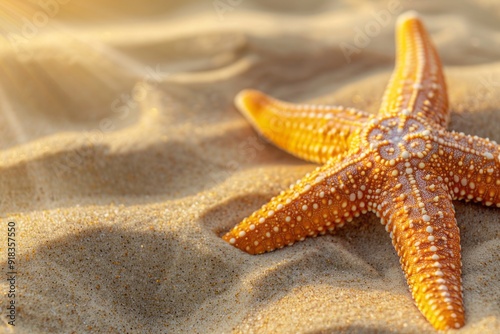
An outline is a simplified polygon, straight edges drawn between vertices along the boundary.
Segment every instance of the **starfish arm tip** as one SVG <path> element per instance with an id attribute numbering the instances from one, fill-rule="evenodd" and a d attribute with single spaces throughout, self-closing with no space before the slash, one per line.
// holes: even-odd
<path id="1" fill-rule="evenodd" d="M 420 20 L 420 16 L 419 13 L 414 10 L 409 10 L 400 15 L 397 19 L 397 24 L 399 25 L 407 21 L 412 20 L 416 20 L 414 19 Z"/>
<path id="2" fill-rule="evenodd" d="M 244 103 L 245 97 L 249 94 L 250 90 L 246 89 L 245 89 L 243 90 L 242 90 L 235 96 L 234 101 L 235 106 L 240 110 L 242 110 L 245 108 Z"/>
<path id="3" fill-rule="evenodd" d="M 256 118 L 259 113 L 262 112 L 262 108 L 265 104 L 266 100 L 266 95 L 261 92 L 257 90 L 249 89 L 244 89 L 239 92 L 234 99 L 234 103 L 238 110 L 255 126 L 257 126 L 256 122 Z"/>
<path id="4" fill-rule="evenodd" d="M 234 101 L 235 105 L 239 107 L 243 105 L 246 100 L 253 97 L 263 95 L 260 91 L 252 89 L 243 89 L 235 96 Z"/>

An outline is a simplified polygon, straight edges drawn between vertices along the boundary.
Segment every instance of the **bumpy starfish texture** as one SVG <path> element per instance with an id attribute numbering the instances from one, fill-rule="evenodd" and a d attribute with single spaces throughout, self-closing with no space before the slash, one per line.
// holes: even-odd
<path id="1" fill-rule="evenodd" d="M 449 117 L 446 87 L 439 58 L 418 16 L 413 13 L 405 13 L 398 19 L 396 65 L 378 114 L 374 115 L 353 109 L 331 106 L 294 105 L 273 99 L 257 91 L 244 90 L 236 98 L 236 105 L 260 133 L 279 147 L 297 156 L 323 165 L 307 175 L 236 226 L 222 239 L 250 254 L 260 254 L 312 237 L 332 231 L 364 213 L 375 212 L 389 233 L 398 255 L 413 297 L 418 308 L 436 329 L 461 328 L 464 324 L 464 309 L 462 300 L 460 238 L 452 200 L 476 201 L 486 205 L 500 207 L 500 148 L 494 141 L 445 130 Z"/>

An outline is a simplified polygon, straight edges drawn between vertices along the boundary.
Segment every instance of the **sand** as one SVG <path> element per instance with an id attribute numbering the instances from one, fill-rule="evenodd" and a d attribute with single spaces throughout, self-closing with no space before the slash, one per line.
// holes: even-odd
<path id="1" fill-rule="evenodd" d="M 373 214 L 362 216 L 336 234 L 310 239 L 279 251 L 252 257 L 226 244 L 219 236 L 315 166 L 296 159 L 260 139 L 231 103 L 240 89 L 256 88 L 283 99 L 298 102 L 336 103 L 376 112 L 394 64 L 394 24 L 397 14 L 412 8 L 420 12 L 438 48 L 445 67 L 452 112 L 450 129 L 500 140 L 500 7 L 497 1 L 241 1 L 83 1 L 54 0 L 46 6 L 1 4 L 0 75 L 0 258 L 3 276 L 8 277 L 7 235 L 8 221 L 15 223 L 16 237 L 15 327 L 8 325 L 9 281 L 0 280 L 1 332 L 100 333 L 431 333 L 435 331 L 413 304 L 397 256 L 383 227 Z M 492 333 L 500 331 L 500 210 L 456 201 L 456 215 L 461 232 L 466 326 L 456 333 Z M 364 43 L 357 43 L 356 30 L 374 28 Z M 355 47 L 357 51 L 347 56 L 339 45 Z M 385 12 L 388 20 L 376 21 Z"/>

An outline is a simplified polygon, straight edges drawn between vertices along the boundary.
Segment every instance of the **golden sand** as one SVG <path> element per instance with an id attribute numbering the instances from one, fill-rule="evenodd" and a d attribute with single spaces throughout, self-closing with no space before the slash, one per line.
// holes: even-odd
<path id="1" fill-rule="evenodd" d="M 266 255 L 250 256 L 225 243 L 219 236 L 315 166 L 292 157 L 261 140 L 231 103 L 239 89 L 255 88 L 289 101 L 334 103 L 376 112 L 394 63 L 394 24 L 397 14 L 411 8 L 419 11 L 436 44 L 445 67 L 452 112 L 450 129 L 500 141 L 500 7 L 496 1 L 364 1 L 348 2 L 308 1 L 147 1 L 129 5 L 116 1 L 55 1 L 58 6 L 44 7 L 0 5 L 0 15 L 10 18 L 0 25 L 8 33 L 0 43 L 0 189 L 2 223 L 0 253 L 3 273 L 7 276 L 7 222 L 16 223 L 16 331 L 23 333 L 47 332 L 166 333 L 433 333 L 433 329 L 413 304 L 400 264 L 384 228 L 373 214 L 360 217 L 333 236 L 318 237 Z M 456 215 L 461 234 L 466 325 L 459 333 L 494 333 L 500 330 L 500 210 L 456 201 Z M 9 281 L 0 280 L 2 332 L 14 331 L 7 316 Z"/>

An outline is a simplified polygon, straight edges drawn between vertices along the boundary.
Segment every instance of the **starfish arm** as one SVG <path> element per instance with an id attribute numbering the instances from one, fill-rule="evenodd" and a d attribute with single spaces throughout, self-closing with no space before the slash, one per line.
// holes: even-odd
<path id="1" fill-rule="evenodd" d="M 462 327 L 464 323 L 464 311 L 462 297 L 461 276 L 460 239 L 451 198 L 444 184 L 439 183 L 439 176 L 433 175 L 420 169 L 407 174 L 399 174 L 396 183 L 380 196 L 385 200 L 377 207 L 376 214 L 382 217 L 382 222 L 389 233 L 398 255 L 414 300 L 417 306 L 422 313 L 435 328 L 442 330 Z"/>
<path id="2" fill-rule="evenodd" d="M 260 134 L 277 146 L 300 158 L 317 163 L 324 163 L 331 157 L 345 152 L 348 148 L 349 139 L 355 132 L 359 131 L 370 115 L 354 109 L 334 106 L 322 106 L 296 105 L 274 99 L 258 91 L 252 90 L 242 90 L 235 99 L 235 103 L 238 108 Z"/>
<path id="3" fill-rule="evenodd" d="M 398 17 L 396 41 L 397 45 L 396 58 L 396 65 L 390 81 L 386 89 L 380 111 L 380 115 L 395 116 L 401 113 L 414 114 L 430 119 L 442 126 L 447 126 L 449 115 L 446 85 L 443 74 L 441 62 L 435 48 L 422 23 L 416 14 L 411 12 Z"/>
<path id="4" fill-rule="evenodd" d="M 455 132 L 444 132 L 432 139 L 440 146 L 432 161 L 433 167 L 443 175 L 448 186 L 453 199 L 481 202 L 483 205 L 500 207 L 500 146 L 494 142 L 486 139 Z"/>
<path id="5" fill-rule="evenodd" d="M 258 254 L 270 251 L 303 240 L 307 237 L 313 237 L 333 230 L 370 209 L 366 200 L 365 191 L 370 183 L 367 172 L 371 163 L 363 163 L 364 153 L 349 158 L 336 157 L 307 175 L 281 194 L 275 197 L 267 204 L 237 225 L 222 238 L 226 241 L 249 254 Z"/>

